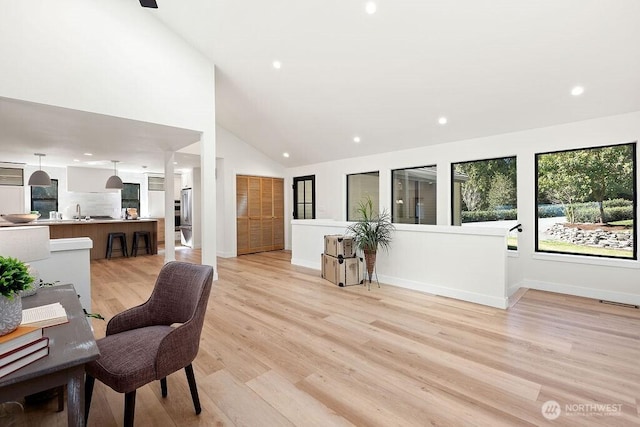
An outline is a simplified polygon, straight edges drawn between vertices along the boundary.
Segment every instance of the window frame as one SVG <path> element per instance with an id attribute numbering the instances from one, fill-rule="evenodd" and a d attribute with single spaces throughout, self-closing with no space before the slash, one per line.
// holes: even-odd
<path id="1" fill-rule="evenodd" d="M 140 199 L 141 199 L 140 187 L 141 187 L 140 183 L 123 183 L 123 187 L 121 191 L 121 198 L 120 196 L 121 204 L 121 208 L 130 208 L 135 206 L 125 206 L 125 201 L 135 201 L 138 214 L 140 216 L 141 203 Z M 124 198 L 125 190 L 125 186 L 132 186 L 137 187 L 137 195 L 138 193 L 137 199 Z"/>
<path id="2" fill-rule="evenodd" d="M 394 224 L 404 224 L 427 225 L 437 225 L 437 194 L 438 190 L 437 185 L 438 184 L 437 177 L 437 164 L 430 164 L 421 166 L 392 169 L 390 174 L 391 178 L 391 222 Z M 403 171 L 421 169 L 425 168 L 434 168 L 436 173 L 436 178 L 435 182 L 436 188 L 435 195 L 436 217 L 434 224 L 428 223 L 420 223 L 418 222 L 414 223 L 398 222 L 394 215 L 395 198 L 394 173 L 398 171 Z M 417 216 L 415 220 L 418 220 Z"/>
<path id="3" fill-rule="evenodd" d="M 35 200 L 40 201 L 55 201 L 55 208 L 53 211 L 59 211 L 59 180 L 51 178 L 52 186 L 55 181 L 56 193 L 55 198 L 36 198 Z M 44 214 L 40 209 L 34 209 L 34 194 L 34 190 L 40 187 L 31 186 L 30 195 L 30 211 L 39 211 L 42 219 Z M 50 212 L 51 210 L 47 211 Z"/>
<path id="4" fill-rule="evenodd" d="M 515 190 L 516 194 L 516 210 L 518 209 L 517 190 L 518 190 L 517 169 L 517 155 L 507 155 L 505 156 L 495 157 L 473 160 L 454 162 L 450 162 L 450 180 L 451 184 L 450 189 L 450 206 L 451 218 L 450 223 L 455 226 L 454 221 L 455 216 L 454 211 L 455 206 L 454 203 L 454 185 L 453 187 L 455 172 L 455 165 L 459 164 L 463 164 L 489 161 L 496 160 L 509 159 L 513 159 L 514 163 L 516 166 L 516 186 Z M 490 221 L 484 221 L 487 222 L 492 222 Z M 519 217 L 517 220 L 519 221 Z"/>
<path id="5" fill-rule="evenodd" d="M 346 216 L 346 221 L 356 221 L 359 219 L 350 219 L 349 210 L 350 191 L 349 186 L 349 177 L 359 175 L 373 175 L 375 174 L 378 178 L 378 189 L 377 187 L 378 195 L 378 201 L 380 196 L 379 182 L 380 176 L 380 170 L 375 171 L 361 172 L 349 174 L 346 175 Z M 379 211 L 379 205 L 374 207 L 378 213 Z"/>
<path id="6" fill-rule="evenodd" d="M 638 141 L 619 143 L 596 146 L 558 150 L 535 153 L 533 158 L 534 164 L 534 254 L 546 254 L 559 255 L 588 257 L 596 259 L 604 259 L 638 261 L 637 252 L 637 239 L 638 235 L 637 228 L 637 203 L 638 199 L 637 194 L 637 147 Z M 565 252 L 539 249 L 539 219 L 538 215 L 539 181 L 539 171 L 538 160 L 540 156 L 551 154 L 592 150 L 626 145 L 631 146 L 631 157 L 633 162 L 632 169 L 632 175 L 633 198 L 632 202 L 633 212 L 633 244 L 632 257 L 623 257 L 607 255 L 580 253 Z"/>
<path id="7" fill-rule="evenodd" d="M 315 179 L 315 175 L 305 175 L 307 176 L 294 177 L 292 186 L 293 192 L 293 219 L 316 219 L 316 196 Z M 312 199 L 311 203 L 312 213 L 312 218 L 298 218 L 298 185 L 307 181 L 311 181 L 311 185 Z M 306 205 L 307 203 L 303 201 L 303 204 Z"/>

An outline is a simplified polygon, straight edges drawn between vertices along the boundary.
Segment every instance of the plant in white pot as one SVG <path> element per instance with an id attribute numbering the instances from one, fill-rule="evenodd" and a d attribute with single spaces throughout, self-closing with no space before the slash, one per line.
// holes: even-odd
<path id="1" fill-rule="evenodd" d="M 21 291 L 30 289 L 34 279 L 29 273 L 27 265 L 23 262 L 14 258 L 0 256 L 0 336 L 8 334 L 17 328 L 22 320 L 22 302 L 19 293 Z"/>
<path id="2" fill-rule="evenodd" d="M 392 233 L 395 229 L 391 221 L 389 212 L 385 209 L 377 215 L 374 211 L 372 199 L 368 197 L 361 201 L 356 209 L 356 213 L 359 220 L 347 228 L 347 233 L 353 237 L 355 242 L 356 247 L 364 253 L 367 274 L 369 279 L 369 289 L 375 266 L 378 248 L 388 251 L 392 238 Z"/>

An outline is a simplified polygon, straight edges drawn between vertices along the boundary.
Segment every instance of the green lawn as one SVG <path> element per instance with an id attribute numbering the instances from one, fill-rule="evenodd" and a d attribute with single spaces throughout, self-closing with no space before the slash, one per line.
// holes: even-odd
<path id="1" fill-rule="evenodd" d="M 544 251 L 566 252 L 576 254 L 594 255 L 609 256 L 625 258 L 633 258 L 633 251 L 615 249 L 591 247 L 587 246 L 582 246 L 560 241 L 546 241 L 540 240 L 538 244 L 539 250 Z"/>
<path id="2" fill-rule="evenodd" d="M 619 221 L 609 222 L 609 225 L 633 227 L 633 219 L 628 219 L 630 220 L 623 220 Z"/>

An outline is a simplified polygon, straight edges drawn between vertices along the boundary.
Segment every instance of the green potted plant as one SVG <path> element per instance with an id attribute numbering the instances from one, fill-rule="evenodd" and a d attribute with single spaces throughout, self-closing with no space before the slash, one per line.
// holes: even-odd
<path id="1" fill-rule="evenodd" d="M 5 335 L 16 329 L 22 320 L 22 304 L 19 292 L 31 288 L 34 279 L 29 273 L 27 265 L 23 262 L 14 258 L 0 256 L 0 336 Z"/>
<path id="2" fill-rule="evenodd" d="M 392 238 L 392 233 L 395 228 L 391 222 L 390 216 L 389 212 L 385 209 L 379 214 L 374 213 L 373 202 L 369 196 L 361 201 L 356 209 L 356 213 L 359 218 L 359 220 L 347 228 L 347 234 L 353 236 L 356 247 L 364 253 L 366 268 L 370 286 L 375 266 L 378 247 L 388 251 Z"/>

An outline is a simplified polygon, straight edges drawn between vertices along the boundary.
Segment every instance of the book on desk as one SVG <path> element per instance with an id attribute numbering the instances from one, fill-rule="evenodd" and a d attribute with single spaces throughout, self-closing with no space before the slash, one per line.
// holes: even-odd
<path id="1" fill-rule="evenodd" d="M 68 322 L 66 311 L 60 303 L 54 303 L 52 304 L 44 305 L 23 310 L 22 313 L 22 326 L 30 326 L 42 328 L 62 324 Z"/>
<path id="2" fill-rule="evenodd" d="M 48 355 L 49 351 L 49 338 L 44 335 L 43 328 L 61 324 L 69 322 L 66 311 L 60 303 L 55 303 L 22 310 L 22 322 L 16 330 L 0 338 L 0 378 L 13 372 Z"/>
<path id="3" fill-rule="evenodd" d="M 0 377 L 7 375 L 33 362 L 46 356 L 49 350 L 48 348 L 49 338 L 44 336 L 42 328 L 23 326 L 19 326 L 16 330 L 9 334 L 0 337 Z"/>

